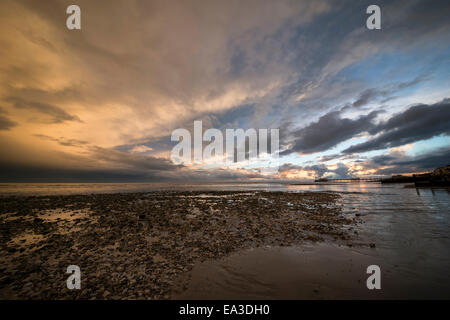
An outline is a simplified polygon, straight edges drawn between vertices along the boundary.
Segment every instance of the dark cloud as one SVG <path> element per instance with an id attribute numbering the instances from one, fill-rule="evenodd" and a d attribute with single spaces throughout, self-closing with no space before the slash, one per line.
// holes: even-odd
<path id="1" fill-rule="evenodd" d="M 137 154 L 132 154 L 119 151 L 118 150 L 102 148 L 97 146 L 89 147 L 92 153 L 92 157 L 98 161 L 133 169 L 134 170 L 139 170 L 144 172 L 153 171 L 166 171 L 173 170 L 183 167 L 182 165 L 174 165 L 170 160 L 166 159 Z"/>
<path id="2" fill-rule="evenodd" d="M 64 121 L 76 121 L 81 122 L 81 120 L 76 116 L 68 113 L 62 109 L 56 106 L 49 104 L 41 102 L 31 101 L 26 101 L 19 97 L 10 97 L 5 100 L 13 104 L 15 108 L 21 109 L 25 109 L 34 110 L 38 112 L 46 115 L 50 117 L 50 123 L 60 123 Z"/>
<path id="3" fill-rule="evenodd" d="M 382 133 L 374 138 L 366 142 L 351 146 L 342 152 L 349 153 L 363 152 L 401 146 L 410 143 L 431 138 L 443 134 L 450 135 L 450 99 L 446 99 L 440 102 L 430 105 L 422 104 L 410 107 L 409 109 L 392 117 L 387 121 L 380 124 L 370 130 L 372 134 Z"/>
<path id="4" fill-rule="evenodd" d="M 302 165 L 304 166 L 299 165 L 295 165 L 291 163 L 287 163 L 279 167 L 279 172 L 283 173 L 284 172 L 293 170 L 296 171 L 313 171 L 315 176 L 317 177 L 321 177 L 328 171 L 327 167 L 323 164 L 311 165 Z"/>
<path id="5" fill-rule="evenodd" d="M 321 162 L 325 162 L 340 158 L 343 156 L 339 154 L 330 154 L 332 155 L 327 155 L 319 157 L 318 160 Z"/>
<path id="6" fill-rule="evenodd" d="M 279 167 L 279 172 L 284 172 L 293 170 L 304 171 L 310 171 L 314 172 L 315 178 L 322 178 L 327 173 L 327 177 L 338 178 L 348 178 L 352 177 L 352 176 L 347 165 L 340 162 L 335 165 L 337 165 L 337 169 L 331 169 L 327 167 L 327 166 L 323 164 L 311 165 L 302 166 L 289 163 L 283 165 Z"/>
<path id="7" fill-rule="evenodd" d="M 112 151 L 101 151 L 104 156 L 105 164 L 100 167 L 71 168 L 51 165 L 42 165 L 0 162 L 0 180 L 4 182 L 151 182 L 180 181 L 184 183 L 188 181 L 232 181 L 254 179 L 266 179 L 258 172 L 231 171 L 223 169 L 211 170 L 187 170 L 182 166 L 176 166 L 164 160 L 150 157 L 133 157 L 132 155 L 122 154 Z M 123 165 L 120 167 L 111 167 L 119 164 Z"/>
<path id="8" fill-rule="evenodd" d="M 331 171 L 335 174 L 336 178 L 347 178 L 351 177 L 351 175 L 349 171 L 349 167 L 343 163 L 338 163 L 337 166 L 339 166 L 335 169 Z"/>
<path id="9" fill-rule="evenodd" d="M 13 121 L 12 121 L 6 117 L 2 115 L 0 115 L 0 130 L 8 130 L 17 125 L 17 123 Z"/>
<path id="10" fill-rule="evenodd" d="M 325 162 L 338 159 L 343 160 L 347 160 L 360 161 L 362 157 L 358 156 L 360 155 L 344 154 L 333 154 L 329 155 L 326 155 L 315 158 L 320 162 Z"/>
<path id="11" fill-rule="evenodd" d="M 324 151 L 335 146 L 340 143 L 355 136 L 355 135 L 368 131 L 374 127 L 373 121 L 380 111 L 374 111 L 366 115 L 354 120 L 346 118 L 341 118 L 341 113 L 338 111 L 333 111 L 328 113 L 320 118 L 317 122 L 312 123 L 306 127 L 292 133 L 295 139 L 294 142 L 294 146 L 290 149 L 282 152 L 281 154 L 284 155 L 294 152 L 299 152 L 304 154 Z"/>
<path id="12" fill-rule="evenodd" d="M 394 94 L 401 90 L 407 89 L 427 80 L 428 76 L 424 74 L 419 76 L 415 78 L 410 81 L 396 83 L 382 88 L 371 88 L 367 89 L 360 94 L 356 101 L 355 100 L 351 105 L 357 108 L 366 105 L 371 102 L 381 99 L 383 103 L 394 98 Z"/>
<path id="13" fill-rule="evenodd" d="M 392 165 L 413 166 L 413 171 L 432 170 L 439 167 L 445 166 L 450 164 L 450 148 L 442 148 L 434 152 L 422 155 L 415 157 L 407 157 L 399 159 L 395 159 L 392 163 Z"/>
<path id="14" fill-rule="evenodd" d="M 363 92 L 360 95 L 358 99 L 354 102 L 352 104 L 353 107 L 359 107 L 365 105 L 375 97 L 381 94 L 382 96 L 383 94 L 375 89 L 370 88 L 372 89 L 367 89 Z"/>
<path id="15" fill-rule="evenodd" d="M 86 141 L 76 139 L 56 138 L 40 134 L 35 134 L 34 136 L 42 139 L 56 142 L 61 145 L 64 146 L 81 146 L 86 145 L 89 143 Z"/>
<path id="16" fill-rule="evenodd" d="M 436 168 L 445 166 L 450 164 L 450 148 L 444 147 L 430 153 L 423 154 L 416 156 L 408 156 L 403 152 L 396 152 L 373 157 L 361 164 L 366 169 L 376 169 L 375 175 L 389 175 L 418 172 L 431 171 Z"/>
<path id="17" fill-rule="evenodd" d="M 168 180 L 154 172 L 145 172 L 130 170 L 124 170 L 104 168 L 90 169 L 46 167 L 29 165 L 11 164 L 0 165 L 0 180 L 4 182 L 128 182 L 161 181 Z"/>

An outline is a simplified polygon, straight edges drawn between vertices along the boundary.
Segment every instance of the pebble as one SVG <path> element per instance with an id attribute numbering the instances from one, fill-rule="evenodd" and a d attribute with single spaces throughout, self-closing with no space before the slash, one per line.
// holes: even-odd
<path id="1" fill-rule="evenodd" d="M 0 296 L 5 298 L 74 299 L 90 299 L 99 297 L 117 299 L 133 299 L 138 297 L 158 299 L 170 299 L 172 290 L 176 287 L 178 277 L 191 270 L 196 263 L 209 259 L 217 259 L 239 250 L 264 246 L 287 246 L 310 241 L 314 242 L 335 238 L 336 242 L 346 244 L 354 238 L 356 233 L 347 231 L 344 226 L 355 225 L 356 221 L 349 215 L 344 214 L 337 202 L 340 196 L 333 193 L 242 192 L 228 191 L 189 192 L 159 191 L 148 193 L 103 194 L 54 196 L 4 197 L 0 203 L 0 255 L 2 259 L 0 286 Z M 66 267 L 73 264 L 80 266 L 82 276 L 81 289 L 75 293 L 66 289 Z M 39 236 L 31 243 L 11 240 L 29 234 Z M 3 219 L 14 211 L 14 219 Z M 44 218 L 50 213 L 56 215 L 55 219 Z"/>

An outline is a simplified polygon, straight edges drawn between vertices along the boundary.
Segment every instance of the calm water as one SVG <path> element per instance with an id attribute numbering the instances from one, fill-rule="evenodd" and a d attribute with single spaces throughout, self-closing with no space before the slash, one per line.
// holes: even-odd
<path id="1" fill-rule="evenodd" d="M 378 264 L 384 273 L 385 283 L 384 297 L 411 298 L 450 298 L 450 189 L 424 189 L 406 188 L 400 184 L 383 185 L 375 183 L 322 184 L 313 185 L 255 184 L 178 184 L 156 183 L 98 183 L 12 184 L 2 183 L 0 187 L 0 195 L 35 195 L 140 192 L 162 190 L 231 190 L 246 191 L 251 190 L 303 192 L 310 191 L 339 192 L 342 196 L 340 203 L 346 212 L 359 213 L 364 222 L 358 228 L 360 239 L 354 242 L 377 244 L 375 249 L 354 246 L 353 248 L 337 247 L 331 244 L 317 245 L 295 249 L 267 251 L 260 253 L 239 254 L 228 258 L 195 268 L 193 279 L 187 294 L 182 298 L 197 298 L 199 292 L 203 292 L 208 281 L 208 296 L 219 298 L 235 297 L 252 298 L 311 298 L 311 292 L 325 292 L 324 297 L 355 297 L 355 292 L 363 292 L 361 297 L 365 297 L 365 270 L 367 263 Z M 307 278 L 299 276 L 299 269 L 321 270 L 328 275 L 333 275 L 333 270 L 323 269 L 323 266 L 345 266 L 346 270 L 336 274 L 324 282 L 322 274 L 310 274 Z M 272 281 L 266 278 L 278 270 L 283 278 L 271 277 Z M 339 282 L 348 279 L 354 285 L 345 287 Z M 318 279 L 306 286 L 306 279 Z M 258 269 L 262 265 L 266 265 L 265 272 Z M 238 293 L 241 287 L 245 289 L 240 297 Z M 309 289 L 305 291 L 298 290 L 298 286 Z M 315 260 L 316 265 L 305 265 Z M 282 266 L 273 261 L 283 261 Z M 260 289 L 261 284 L 268 286 Z M 315 289 L 318 285 L 321 289 Z"/>
<path id="2" fill-rule="evenodd" d="M 80 194 L 105 193 L 145 192 L 163 190 L 177 190 L 181 191 L 190 190 L 212 190 L 228 191 L 263 190 L 286 190 L 286 186 L 282 184 L 252 183 L 253 184 L 241 183 L 224 184 L 210 183 L 0 183 L 0 195 L 57 195 Z"/>

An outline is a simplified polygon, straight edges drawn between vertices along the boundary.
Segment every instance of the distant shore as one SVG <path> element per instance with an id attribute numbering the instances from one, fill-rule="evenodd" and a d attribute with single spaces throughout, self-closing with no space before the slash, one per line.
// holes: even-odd
<path id="1" fill-rule="evenodd" d="M 356 215 L 343 213 L 338 203 L 340 196 L 335 193 L 321 193 L 317 192 L 301 193 L 276 192 L 200 191 L 190 192 L 159 191 L 147 193 L 134 193 L 46 196 L 15 196 L 3 197 L 0 206 L 0 226 L 1 230 L 0 251 L 2 258 L 0 285 L 0 299 L 169 299 L 177 278 L 191 270 L 195 264 L 210 259 L 224 257 L 238 250 L 266 246 L 285 246 L 311 242 L 327 241 L 351 246 L 357 237 L 354 227 L 360 220 Z M 70 291 L 66 287 L 66 268 L 70 265 L 79 265 L 82 275 L 82 289 Z"/>

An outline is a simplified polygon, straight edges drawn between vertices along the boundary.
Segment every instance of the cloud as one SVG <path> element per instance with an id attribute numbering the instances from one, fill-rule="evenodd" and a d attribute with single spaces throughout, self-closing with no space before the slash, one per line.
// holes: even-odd
<path id="1" fill-rule="evenodd" d="M 383 103 L 389 100 L 393 99 L 393 95 L 399 91 L 412 87 L 418 84 L 427 80 L 429 76 L 423 74 L 409 81 L 401 82 L 393 84 L 380 88 L 371 88 L 367 89 L 361 93 L 357 99 L 351 105 L 354 107 L 358 108 L 368 104 L 369 103 L 383 98 Z"/>
<path id="2" fill-rule="evenodd" d="M 13 104 L 15 108 L 22 109 L 26 109 L 33 110 L 46 115 L 50 117 L 49 122 L 52 123 L 60 123 L 64 121 L 75 121 L 82 122 L 76 115 L 71 115 L 59 107 L 44 103 L 32 101 L 26 101 L 21 98 L 17 97 L 9 97 L 5 99 L 5 100 Z"/>
<path id="3" fill-rule="evenodd" d="M 341 118 L 341 113 L 338 111 L 332 111 L 323 116 L 316 122 L 314 122 L 303 128 L 292 133 L 294 137 L 293 146 L 289 149 L 282 152 L 281 155 L 285 155 L 294 152 L 299 152 L 305 154 L 318 152 L 327 150 L 335 146 L 340 143 L 349 139 L 360 133 L 368 131 L 374 127 L 373 121 L 380 111 L 374 111 L 365 116 L 362 116 L 354 120 L 346 118 Z"/>
<path id="4" fill-rule="evenodd" d="M 152 148 L 144 145 L 137 145 L 130 149 L 131 154 L 132 153 L 145 153 L 153 150 Z"/>
<path id="5" fill-rule="evenodd" d="M 12 121 L 6 117 L 2 115 L 0 115 L 0 130 L 7 130 L 11 129 L 11 128 L 16 126 L 17 124 L 16 122 Z"/>
<path id="6" fill-rule="evenodd" d="M 91 157 L 104 166 L 109 166 L 127 168 L 148 172 L 149 171 L 167 171 L 182 167 L 182 165 L 175 165 L 168 159 L 159 158 L 138 154 L 131 154 L 112 149 L 103 148 L 96 146 L 89 147 L 91 153 Z"/>
<path id="7" fill-rule="evenodd" d="M 226 172 L 198 171 L 188 173 L 189 168 L 174 167 L 165 161 L 172 145 L 167 138 L 176 127 L 190 128 L 194 120 L 204 119 L 205 128 L 280 128 L 281 141 L 292 144 L 285 154 L 294 152 L 309 153 L 324 151 L 367 131 L 376 134 L 374 120 L 377 108 L 372 104 L 406 94 L 402 91 L 436 77 L 435 70 L 445 70 L 447 53 L 442 47 L 448 43 L 449 25 L 446 2 L 436 2 L 431 6 L 425 1 L 380 1 L 383 11 L 383 32 L 373 32 L 365 28 L 365 10 L 371 1 L 264 1 L 175 1 L 151 0 L 109 1 L 107 6 L 98 1 L 77 0 L 82 10 L 82 32 L 70 31 L 65 27 L 66 9 L 70 1 L 18 1 L 0 1 L 0 48 L 9 48 L 0 51 L 0 103 L 8 112 L 0 117 L 0 143 L 7 142 L 10 152 L 0 158 L 31 164 L 51 162 L 57 168 L 80 170 L 87 166 L 94 177 L 96 170 L 105 170 L 120 179 L 121 175 L 112 172 L 125 172 L 139 179 L 139 175 L 157 179 L 227 176 Z M 350 105 L 350 112 L 368 112 L 359 118 L 336 111 L 337 106 Z M 229 178 L 257 178 L 250 172 L 236 172 L 230 169 Z M 409 56 L 420 56 L 412 66 L 407 61 Z M 146 147 L 151 149 L 153 158 L 146 158 Z M 436 85 L 430 81 L 426 83 L 434 90 Z M 283 123 L 292 123 L 291 132 Z M 431 60 L 435 69 L 428 67 Z"/>
<path id="8" fill-rule="evenodd" d="M 344 150 L 343 153 L 348 153 L 365 152 L 369 151 L 395 147 L 426 139 L 443 134 L 450 135 L 450 99 L 445 99 L 442 101 L 431 105 L 423 104 L 413 106 L 404 111 L 393 116 L 389 120 L 371 128 L 370 131 L 373 134 L 381 133 L 379 135 L 367 141 L 350 147 Z"/>
<path id="9" fill-rule="evenodd" d="M 279 171 L 282 176 L 288 176 L 294 177 L 298 176 L 298 173 L 307 173 L 299 176 L 305 178 L 305 177 L 312 178 L 316 179 L 325 177 L 334 178 L 346 178 L 353 177 L 353 175 L 350 171 L 350 168 L 345 164 L 341 162 L 334 165 L 328 165 L 323 164 L 311 165 L 302 166 L 289 163 L 280 166 Z"/>
<path id="10" fill-rule="evenodd" d="M 115 182 L 120 181 L 124 182 L 131 181 L 135 182 L 144 181 L 163 181 L 168 180 L 159 176 L 153 172 L 149 172 L 143 173 L 139 171 L 113 169 L 107 168 L 88 169 L 72 168 L 46 167 L 34 165 L 10 164 L 3 164 L 0 168 L 0 180 L 7 182 L 92 182 Z"/>
<path id="11" fill-rule="evenodd" d="M 397 159 L 392 159 L 391 164 L 398 166 L 413 166 L 410 168 L 410 172 L 426 170 L 432 170 L 439 167 L 445 166 L 450 164 L 450 148 L 446 147 L 447 148 L 441 148 L 431 153 L 421 155 L 413 157 L 404 157 Z"/>
<path id="12" fill-rule="evenodd" d="M 402 151 L 396 151 L 370 158 L 363 162 L 359 163 L 363 168 L 363 170 L 371 170 L 372 175 L 386 175 L 405 174 L 419 172 L 431 171 L 436 168 L 445 166 L 450 164 L 450 147 L 444 147 L 431 152 L 414 156 L 408 156 Z"/>
<path id="13" fill-rule="evenodd" d="M 88 142 L 86 141 L 79 140 L 75 139 L 57 138 L 55 138 L 48 136 L 40 134 L 34 134 L 35 137 L 51 141 L 55 142 L 62 146 L 70 147 L 77 146 L 84 146 L 88 144 Z"/>
<path id="14" fill-rule="evenodd" d="M 307 172 L 306 176 L 311 176 L 311 172 L 312 174 L 312 178 L 317 178 L 321 177 L 328 171 L 327 166 L 323 164 L 312 165 L 300 166 L 302 165 L 297 165 L 290 163 L 286 163 L 279 167 L 279 171 L 282 175 L 283 176 L 289 176 L 289 173 L 294 173 L 294 177 L 295 175 L 296 177 L 299 172 Z"/>

